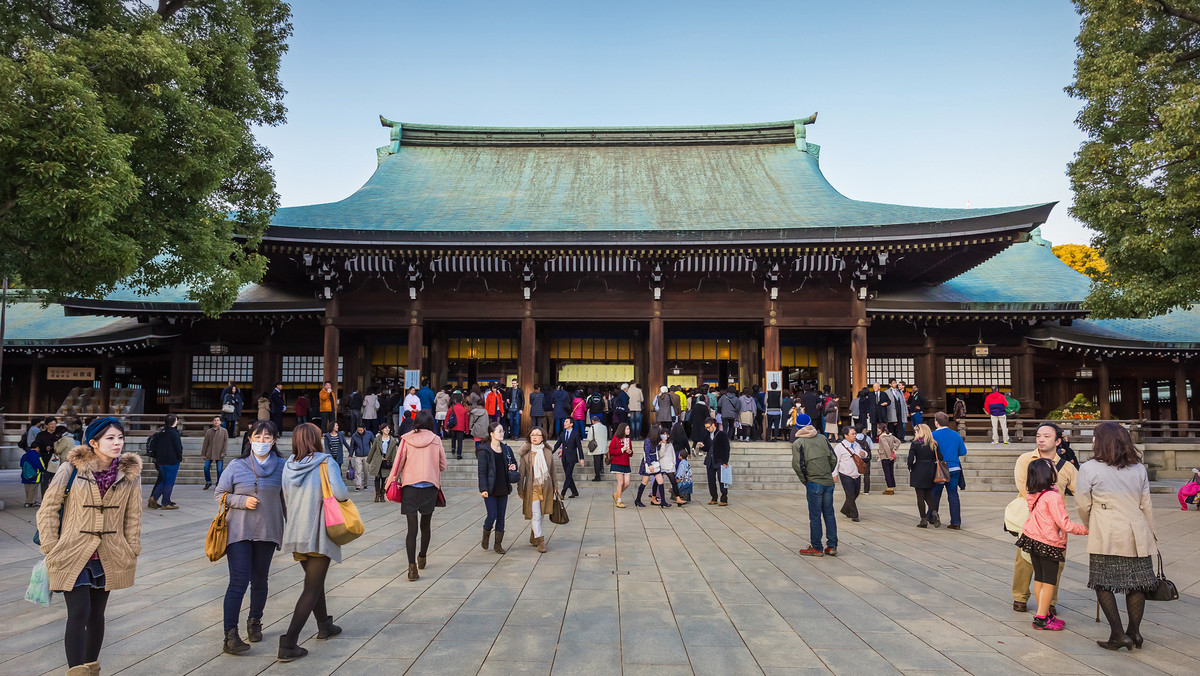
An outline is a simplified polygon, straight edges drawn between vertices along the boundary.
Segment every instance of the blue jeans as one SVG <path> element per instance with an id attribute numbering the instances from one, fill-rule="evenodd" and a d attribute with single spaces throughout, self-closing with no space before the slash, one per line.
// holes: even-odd
<path id="1" fill-rule="evenodd" d="M 160 505 L 164 505 L 171 504 L 171 495 L 180 465 L 178 464 L 170 465 L 157 465 L 158 477 L 155 483 L 150 497 L 157 500 Z"/>
<path id="2" fill-rule="evenodd" d="M 230 579 L 224 601 L 224 631 L 237 628 L 242 603 L 248 586 L 251 590 L 251 599 L 248 617 L 258 619 L 262 618 L 268 594 L 268 577 L 273 556 L 277 548 L 273 542 L 244 540 L 227 544 L 226 550 Z"/>
<path id="3" fill-rule="evenodd" d="M 923 412 L 914 412 L 911 417 L 914 428 L 918 425 L 923 424 Z"/>
<path id="4" fill-rule="evenodd" d="M 810 524 L 810 544 L 813 549 L 822 549 L 822 521 L 823 519 L 827 546 L 836 548 L 838 543 L 837 536 L 836 521 L 834 511 L 834 486 L 824 486 L 814 482 L 808 482 L 806 484 Z"/>
<path id="5" fill-rule="evenodd" d="M 561 436 L 563 429 L 564 425 L 563 421 L 567 418 L 561 418 L 555 417 L 555 426 L 554 435 L 556 439 Z"/>
<path id="6" fill-rule="evenodd" d="M 212 483 L 210 469 L 214 461 L 217 465 L 217 473 L 218 481 L 223 469 L 223 460 L 220 459 L 215 461 L 211 460 L 205 460 L 204 467 L 204 471 L 205 483 L 208 484 Z"/>
<path id="7" fill-rule="evenodd" d="M 521 410 L 510 410 L 508 413 L 508 434 L 510 438 L 520 438 Z"/>
<path id="8" fill-rule="evenodd" d="M 508 496 L 491 497 L 483 498 L 487 513 L 483 527 L 486 530 L 494 530 L 498 533 L 504 533 L 504 522 Z"/>
<path id="9" fill-rule="evenodd" d="M 935 512 L 939 510 L 940 502 L 944 487 L 948 490 L 948 501 L 950 512 L 950 525 L 961 525 L 960 503 L 958 494 L 959 488 L 959 480 L 961 476 L 961 470 L 951 469 L 950 477 L 950 481 L 944 484 L 935 484 L 932 490 L 932 501 L 931 512 Z"/>
<path id="10" fill-rule="evenodd" d="M 641 437 L 642 423 L 642 411 L 631 411 L 630 414 L 631 419 L 629 436 L 633 439 L 637 439 Z"/>

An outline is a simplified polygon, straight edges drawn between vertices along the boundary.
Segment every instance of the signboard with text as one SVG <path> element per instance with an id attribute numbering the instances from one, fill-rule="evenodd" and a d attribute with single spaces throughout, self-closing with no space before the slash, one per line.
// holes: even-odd
<path id="1" fill-rule="evenodd" d="M 95 367 L 47 367 L 47 380 L 74 380 L 95 381 Z"/>

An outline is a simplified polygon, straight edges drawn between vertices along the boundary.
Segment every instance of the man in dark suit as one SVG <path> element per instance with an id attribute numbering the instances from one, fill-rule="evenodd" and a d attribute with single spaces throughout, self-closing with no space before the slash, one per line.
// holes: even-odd
<path id="1" fill-rule="evenodd" d="M 871 407 L 871 416 L 870 427 L 868 433 L 873 439 L 877 438 L 875 433 L 879 424 L 888 422 L 890 409 L 892 404 L 892 399 L 888 392 L 881 389 L 880 383 L 876 382 L 872 384 L 872 391 L 870 395 Z"/>
<path id="2" fill-rule="evenodd" d="M 518 385 L 518 381 L 514 378 L 511 383 L 511 387 L 506 394 L 506 405 L 508 429 L 508 437 L 515 439 L 520 438 L 521 418 L 525 405 L 525 396 L 523 391 Z"/>
<path id="3" fill-rule="evenodd" d="M 575 430 L 573 418 L 565 418 L 563 424 L 563 430 L 555 444 L 552 451 L 560 453 L 564 469 L 565 478 L 562 490 L 563 495 L 572 498 L 577 497 L 579 493 L 573 477 L 573 471 L 577 465 L 582 465 L 585 457 L 583 451 L 581 430 Z"/>
<path id="4" fill-rule="evenodd" d="M 282 383 L 278 382 L 268 396 L 270 418 L 276 427 L 281 436 L 283 431 L 282 422 L 282 414 L 286 408 L 284 396 L 282 390 Z"/>
<path id="5" fill-rule="evenodd" d="M 707 473 L 707 478 L 711 499 L 709 505 L 728 506 L 728 487 L 720 482 L 720 471 L 722 467 L 728 466 L 730 455 L 730 445 L 728 437 L 725 431 L 718 429 L 715 418 L 710 418 L 705 421 L 705 427 L 712 439 L 711 447 L 705 457 L 704 462 Z M 720 499 L 718 503 L 718 485 L 720 490 Z"/>
<path id="6" fill-rule="evenodd" d="M 812 420 L 819 420 L 824 412 L 818 410 L 818 394 L 813 385 L 810 383 L 805 385 L 805 390 L 800 398 L 805 414 L 809 415 Z"/>

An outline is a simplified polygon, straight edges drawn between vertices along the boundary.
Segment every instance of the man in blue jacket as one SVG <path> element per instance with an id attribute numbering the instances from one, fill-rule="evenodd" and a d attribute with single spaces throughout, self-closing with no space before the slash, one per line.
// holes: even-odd
<path id="1" fill-rule="evenodd" d="M 563 428 L 563 421 L 570 417 L 570 398 L 562 383 L 559 383 L 552 396 L 553 406 L 553 410 L 555 421 L 555 436 L 556 438 L 562 434 Z"/>
<path id="2" fill-rule="evenodd" d="M 942 459 L 946 462 L 950 472 L 950 480 L 946 483 L 934 483 L 930 511 L 925 517 L 936 526 L 940 524 L 938 510 L 943 489 L 948 491 L 948 500 L 950 511 L 951 523 L 947 528 L 958 531 L 961 527 L 961 512 L 958 492 L 960 488 L 965 488 L 965 481 L 961 465 L 961 458 L 967 454 L 967 449 L 961 436 L 950 425 L 950 418 L 944 411 L 938 411 L 934 417 L 936 429 L 932 433 Z"/>

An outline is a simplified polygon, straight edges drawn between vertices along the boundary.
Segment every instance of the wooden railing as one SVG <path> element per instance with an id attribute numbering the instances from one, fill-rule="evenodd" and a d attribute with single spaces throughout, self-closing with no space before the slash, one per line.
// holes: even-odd
<path id="1" fill-rule="evenodd" d="M 164 423 L 165 414 L 156 413 L 152 414 L 127 414 L 116 416 L 124 425 L 126 433 L 139 436 L 147 435 L 161 428 Z M 31 419 L 38 417 L 58 416 L 53 413 L 8 414 L 0 416 L 0 434 L 6 437 L 20 435 L 26 431 Z M 181 436 L 202 436 L 206 428 L 210 426 L 214 413 L 184 413 L 178 414 Z"/>
<path id="2" fill-rule="evenodd" d="M 1167 433 L 1177 430 L 1181 432 L 1186 430 L 1188 425 L 1192 425 L 1194 431 L 1200 431 L 1200 422 L 1186 422 L 1181 424 L 1173 421 L 1115 420 L 1075 420 L 1052 420 L 1068 433 L 1073 442 L 1090 442 L 1093 429 L 1102 422 L 1113 422 L 1121 425 L 1130 431 L 1135 443 L 1142 443 L 1147 440 L 1160 440 Z M 982 415 L 970 415 L 957 421 L 957 430 L 968 440 L 991 439 L 992 429 L 990 416 Z M 1032 442 L 1037 428 L 1046 419 L 1030 417 L 1011 417 L 1006 420 L 1011 441 Z M 1148 426 L 1160 424 L 1164 426 L 1154 428 L 1156 437 L 1150 439 L 1146 439 Z"/>

